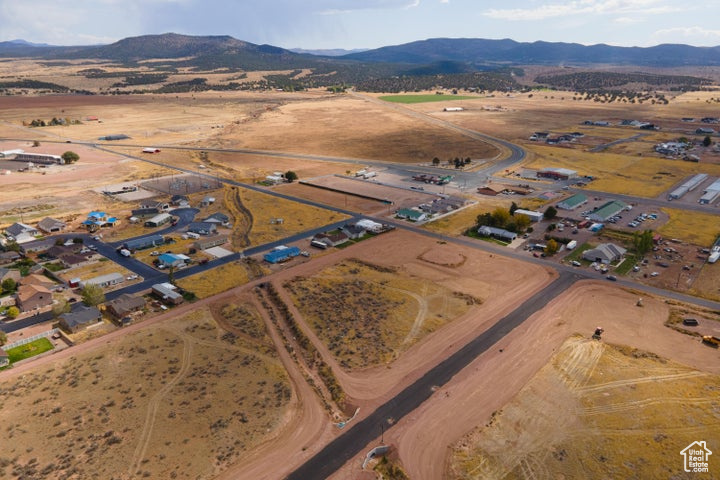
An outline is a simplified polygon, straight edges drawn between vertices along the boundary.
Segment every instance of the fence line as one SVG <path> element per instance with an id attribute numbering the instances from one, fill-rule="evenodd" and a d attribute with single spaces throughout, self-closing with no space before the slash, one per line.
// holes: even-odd
<path id="1" fill-rule="evenodd" d="M 54 329 L 34 335 L 12 343 L 4 345 L 2 348 L 6 351 L 10 349 L 30 343 L 41 338 L 46 338 L 54 334 L 59 332 L 59 328 L 52 328 Z"/>

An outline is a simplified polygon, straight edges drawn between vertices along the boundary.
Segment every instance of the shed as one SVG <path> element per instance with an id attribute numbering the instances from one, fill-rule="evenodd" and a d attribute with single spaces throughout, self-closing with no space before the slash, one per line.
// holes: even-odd
<path id="1" fill-rule="evenodd" d="M 534 222 L 539 222 L 543 220 L 544 216 L 542 212 L 533 211 L 522 209 L 516 209 L 512 215 L 523 215 L 527 216 Z"/>
<path id="2" fill-rule="evenodd" d="M 168 213 L 164 212 L 157 215 L 146 221 L 144 225 L 147 227 L 158 227 L 165 224 L 170 222 L 172 220 L 172 216 Z"/>
<path id="3" fill-rule="evenodd" d="M 593 262 L 597 262 L 605 264 L 609 264 L 621 259 L 627 250 L 612 243 L 607 243 L 605 244 L 601 244 L 592 249 L 586 250 L 583 254 L 583 259 Z"/>

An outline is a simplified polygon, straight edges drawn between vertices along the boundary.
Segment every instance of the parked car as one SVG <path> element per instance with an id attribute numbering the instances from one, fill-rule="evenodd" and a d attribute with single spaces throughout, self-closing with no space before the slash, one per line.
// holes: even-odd
<path id="1" fill-rule="evenodd" d="M 653 272 L 649 275 L 652 277 L 655 277 L 659 275 L 659 273 L 657 272 Z"/>
<path id="2" fill-rule="evenodd" d="M 686 318 L 681 322 L 686 326 L 698 326 L 699 323 L 697 319 L 693 318 Z"/>
<path id="3" fill-rule="evenodd" d="M 608 275 L 606 278 L 611 281 L 615 281 L 617 280 L 616 276 L 612 275 Z"/>
<path id="4" fill-rule="evenodd" d="M 582 265 L 581 264 L 579 261 L 574 260 L 571 262 L 572 266 L 578 267 Z"/>

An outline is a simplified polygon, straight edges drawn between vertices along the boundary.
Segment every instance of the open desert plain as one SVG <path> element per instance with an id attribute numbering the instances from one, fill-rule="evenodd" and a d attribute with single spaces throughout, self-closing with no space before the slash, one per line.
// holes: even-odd
<path id="1" fill-rule="evenodd" d="M 493 71 L 409 73 L 392 63 L 304 55 L 221 37 L 166 36 L 127 39 L 99 50 L 48 50 L 44 55 L 0 48 L 0 332 L 0 479 L 224 479 L 703 479 L 720 478 L 720 218 L 720 70 L 716 67 L 553 66 L 519 63 Z M 139 43 L 148 54 L 125 50 L 128 40 Z"/>

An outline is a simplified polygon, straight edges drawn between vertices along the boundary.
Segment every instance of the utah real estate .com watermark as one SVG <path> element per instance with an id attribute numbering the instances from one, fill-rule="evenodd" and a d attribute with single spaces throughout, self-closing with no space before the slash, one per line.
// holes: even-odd
<path id="1" fill-rule="evenodd" d="M 684 458 L 684 472 L 701 473 L 709 473 L 709 458 L 712 453 L 707 447 L 705 441 L 695 441 L 679 452 Z"/>

